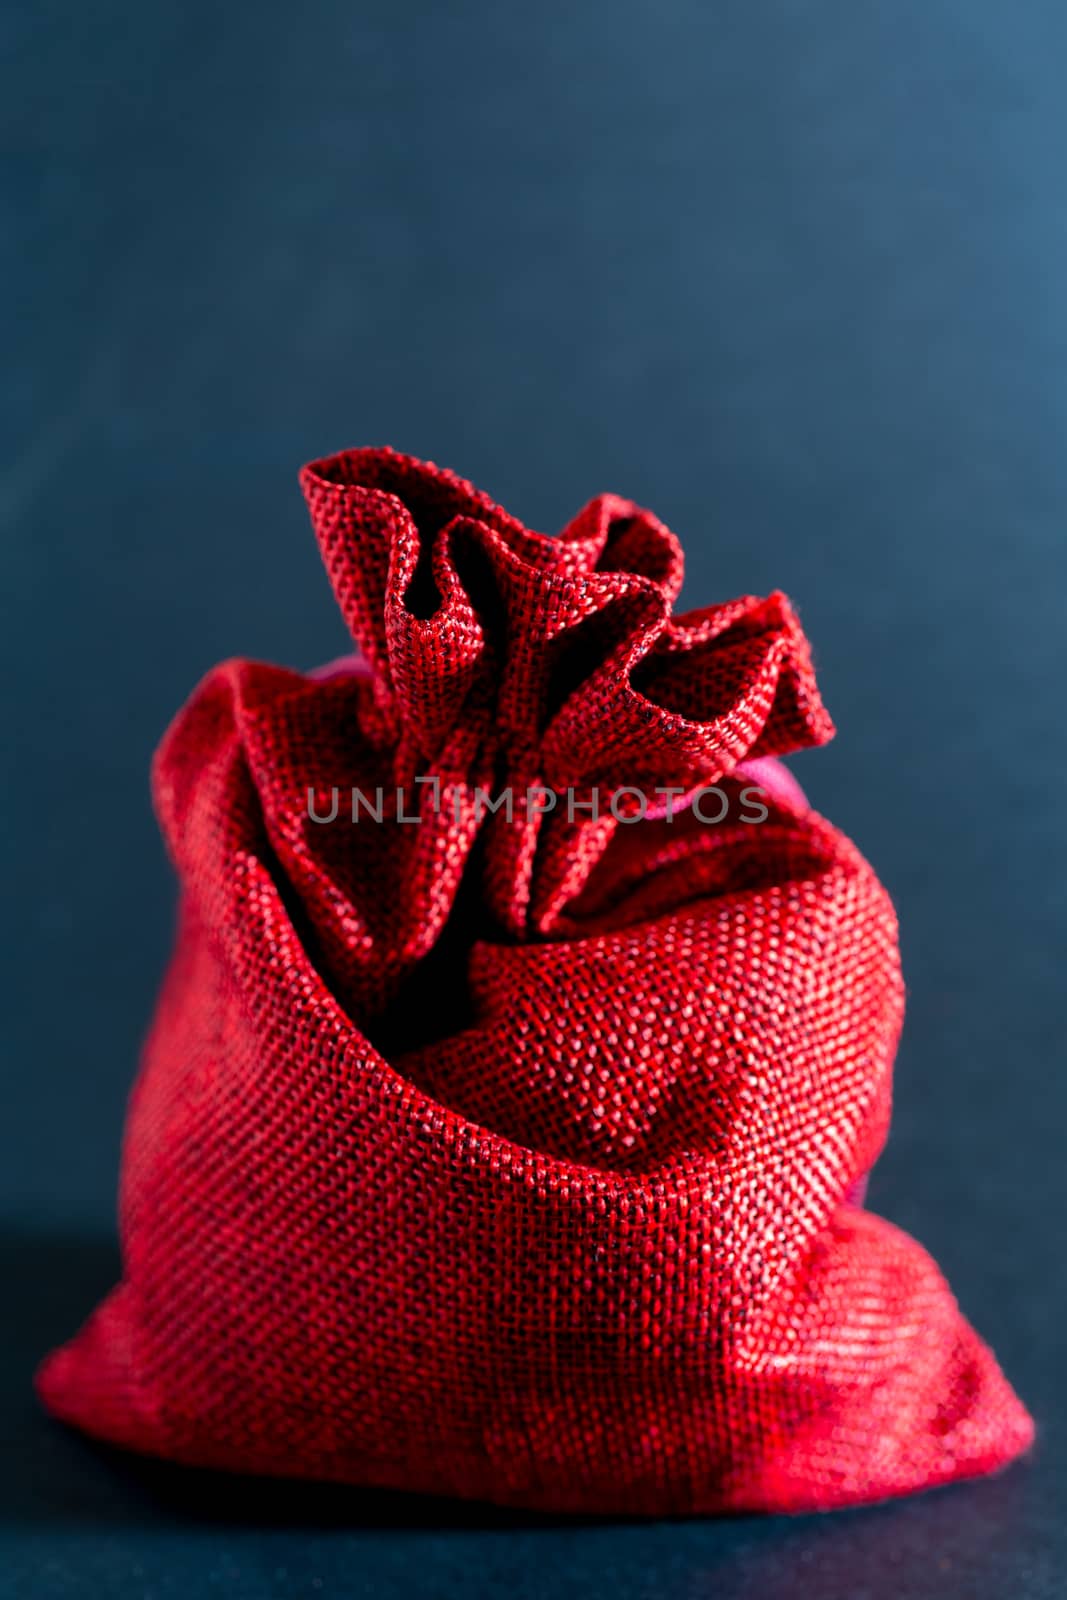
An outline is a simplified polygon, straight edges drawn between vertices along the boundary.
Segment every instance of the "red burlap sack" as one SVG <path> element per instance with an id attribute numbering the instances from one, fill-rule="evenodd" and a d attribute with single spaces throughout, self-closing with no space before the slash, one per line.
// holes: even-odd
<path id="1" fill-rule="evenodd" d="M 667 1513 L 826 1507 L 908 1491 L 1001 1466 L 1030 1443 L 1032 1424 L 921 1246 L 855 1202 L 886 1135 L 902 992 L 891 902 L 856 848 L 780 780 L 758 801 L 751 762 L 829 738 L 802 631 L 782 594 L 672 616 L 683 567 L 676 539 L 648 513 L 610 496 L 593 501 L 556 540 L 534 534 L 451 473 L 384 451 L 355 451 L 308 467 L 302 480 L 327 569 L 364 666 L 311 676 L 238 660 L 211 673 L 166 735 L 154 766 L 155 801 L 182 885 L 181 930 L 129 1111 L 120 1200 L 125 1277 L 73 1342 L 44 1362 L 39 1390 L 53 1414 L 118 1444 L 189 1463 L 457 1494 L 569 1512 Z"/>

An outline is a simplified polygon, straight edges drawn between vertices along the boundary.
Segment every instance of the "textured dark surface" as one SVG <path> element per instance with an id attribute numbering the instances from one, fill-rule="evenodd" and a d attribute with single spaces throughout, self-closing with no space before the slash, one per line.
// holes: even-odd
<path id="1" fill-rule="evenodd" d="M 35 1597 L 566 1592 L 628 1596 L 1055 1597 L 1064 1588 L 1063 1263 L 1067 747 L 1062 733 L 1067 565 L 1067 216 L 1061 187 L 1067 18 L 1052 0 L 1011 8 L 986 0 L 549 4 L 527 14 L 472 5 L 59 6 L 47 3 L 4 13 L 4 470 L 5 866 L 3 1204 L 4 1592 Z M 380 439 L 459 467 L 536 526 L 552 527 L 601 487 L 651 503 L 686 539 L 690 600 L 783 586 L 799 603 L 840 739 L 796 764 L 810 795 L 863 846 L 898 901 L 909 999 L 892 1140 L 869 1200 L 928 1244 L 1038 1419 L 1034 1458 L 998 1480 L 823 1520 L 552 1528 L 439 1505 L 163 1477 L 70 1438 L 38 1416 L 27 1384 L 36 1355 L 70 1330 L 114 1275 L 112 1219 L 123 1102 L 171 934 L 172 887 L 146 798 L 148 754 L 201 671 L 229 653 L 310 665 L 345 646 L 295 485 L 297 464 L 338 445 Z"/>

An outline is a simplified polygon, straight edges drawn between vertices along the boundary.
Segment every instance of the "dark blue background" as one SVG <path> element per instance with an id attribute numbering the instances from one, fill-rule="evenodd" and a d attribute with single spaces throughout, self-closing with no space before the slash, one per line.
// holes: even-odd
<path id="1" fill-rule="evenodd" d="M 1067 495 L 1066 11 L 1059 0 L 550 0 L 535 7 L 389 0 L 18 4 L 4 14 L 3 439 L 5 741 L 5 1109 L 0 1184 L 4 1298 L 4 1592 L 21 1595 L 276 1596 L 569 1592 L 609 1596 L 1044 1597 L 1062 1593 L 1065 1032 L 1067 746 L 1063 736 Z M 295 486 L 300 462 L 346 444 L 386 441 L 458 468 L 535 526 L 556 528 L 592 493 L 609 487 L 653 506 L 685 539 L 692 603 L 784 586 L 801 607 L 840 738 L 796 765 L 814 800 L 856 837 L 897 897 L 910 995 L 893 1137 L 870 1201 L 928 1243 L 1039 1420 L 1034 1458 L 998 1480 L 831 1519 L 556 1528 L 405 1499 L 246 1487 L 142 1468 L 70 1437 L 38 1415 L 28 1385 L 33 1361 L 74 1326 L 114 1275 L 113 1206 L 124 1099 L 170 938 L 173 888 L 147 802 L 147 761 L 159 733 L 200 674 L 219 657 L 243 653 L 309 667 L 345 644 Z"/>

